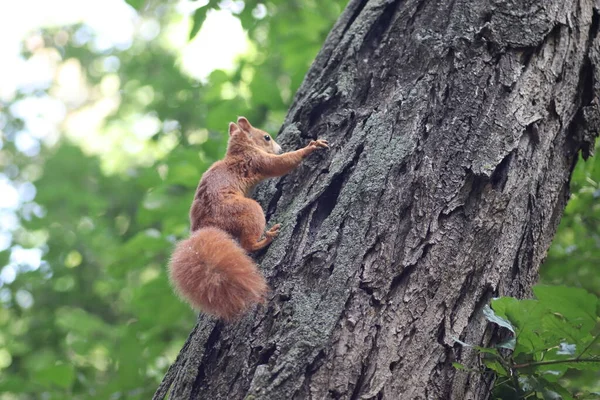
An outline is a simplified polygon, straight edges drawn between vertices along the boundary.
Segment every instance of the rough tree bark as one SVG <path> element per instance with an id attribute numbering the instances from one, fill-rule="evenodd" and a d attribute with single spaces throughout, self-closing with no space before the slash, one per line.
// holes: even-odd
<path id="1" fill-rule="evenodd" d="M 593 0 L 404 0 L 352 0 L 334 27 L 298 93 L 279 137 L 285 149 L 296 149 L 315 137 L 329 139 L 332 150 L 312 157 L 298 171 L 260 187 L 258 193 L 271 223 L 283 223 L 282 233 L 259 260 L 273 290 L 267 307 L 261 307 L 238 323 L 227 325 L 202 317 L 154 397 L 162 398 L 171 387 L 171 399 L 487 399 L 491 383 L 487 378 L 453 370 L 451 361 L 477 365 L 477 356 L 455 344 L 453 336 L 471 343 L 487 344 L 494 338 L 480 311 L 495 295 L 528 296 L 569 195 L 569 177 L 580 149 L 588 156 L 599 125 L 600 68 L 598 3 Z"/>

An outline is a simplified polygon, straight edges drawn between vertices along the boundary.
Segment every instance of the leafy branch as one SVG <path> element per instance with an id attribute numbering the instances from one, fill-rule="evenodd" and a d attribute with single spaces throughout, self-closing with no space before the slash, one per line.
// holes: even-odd
<path id="1" fill-rule="evenodd" d="M 504 329 L 509 335 L 508 339 L 492 347 L 484 347 L 471 345 L 455 339 L 461 345 L 471 347 L 480 353 L 485 367 L 499 378 L 494 388 L 496 398 L 524 398 L 541 395 L 545 398 L 558 398 L 569 399 L 574 397 L 567 388 L 562 386 L 560 378 L 570 369 L 596 371 L 600 362 L 600 346 L 594 346 L 600 340 L 600 332 L 597 331 L 600 318 L 597 314 L 600 299 L 582 289 L 559 286 L 540 286 L 533 289 L 537 298 L 521 300 L 505 297 L 492 300 L 491 306 L 484 306 L 483 314 L 488 321 Z M 457 363 L 453 363 L 457 369 L 468 372 L 479 372 Z M 549 371 L 546 366 L 557 366 L 556 370 Z M 576 357 L 576 349 L 582 349 Z M 511 351 L 510 355 L 505 354 L 506 350 Z"/>
<path id="2" fill-rule="evenodd" d="M 596 358 L 569 358 L 569 359 L 546 361 L 533 362 L 518 364 L 514 364 L 509 367 L 512 369 L 519 369 L 539 366 L 560 364 L 571 363 L 591 362 L 596 363 L 600 363 L 600 359 Z"/>
<path id="3" fill-rule="evenodd" d="M 580 359 L 583 355 L 584 354 L 590 349 L 592 345 L 596 343 L 600 337 L 600 333 L 598 333 L 594 338 L 584 349 L 576 358 L 576 359 Z"/>

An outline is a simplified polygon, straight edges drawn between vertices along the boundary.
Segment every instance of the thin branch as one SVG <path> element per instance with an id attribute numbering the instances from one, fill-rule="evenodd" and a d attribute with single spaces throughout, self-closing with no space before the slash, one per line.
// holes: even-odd
<path id="1" fill-rule="evenodd" d="M 514 371 L 511 370 L 511 374 L 512 382 L 514 388 L 517 396 L 520 398 L 522 394 L 521 386 L 520 386 L 518 378 L 518 374 Z"/>
<path id="2" fill-rule="evenodd" d="M 511 381 L 512 379 L 512 377 L 509 377 L 505 379 L 505 380 L 495 384 L 497 385 L 495 386 L 500 386 L 505 384 Z"/>
<path id="3" fill-rule="evenodd" d="M 580 359 L 585 352 L 600 338 L 600 333 L 598 333 L 594 338 L 584 349 L 576 358 L 576 359 Z"/>
<path id="4" fill-rule="evenodd" d="M 515 364 L 510 367 L 513 369 L 517 369 L 531 367 L 557 364 L 568 363 L 589 362 L 593 362 L 600 363 L 600 358 L 577 358 L 573 358 L 561 360 L 546 361 L 534 362 L 519 364 Z"/>

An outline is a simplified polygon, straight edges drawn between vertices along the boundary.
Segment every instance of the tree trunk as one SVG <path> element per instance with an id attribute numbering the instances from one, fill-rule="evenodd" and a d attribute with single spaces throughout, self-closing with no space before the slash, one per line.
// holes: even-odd
<path id="1" fill-rule="evenodd" d="M 487 399 L 492 382 L 488 376 L 458 372 L 450 364 L 455 361 L 476 367 L 478 356 L 455 343 L 454 338 L 486 346 L 495 337 L 480 311 L 495 296 L 528 296 L 569 196 L 569 178 L 580 149 L 588 156 L 599 125 L 600 62 L 597 3 L 593 0 L 472 0 L 432 1 L 352 0 L 334 27 L 295 98 L 279 138 L 286 150 L 298 148 L 316 137 L 330 140 L 332 150 L 311 156 L 297 171 L 259 187 L 258 193 L 271 224 L 283 223 L 281 234 L 258 261 L 273 290 L 268 303 L 237 323 L 225 324 L 202 317 L 154 397 L 160 400 L 171 387 L 170 399 Z"/>

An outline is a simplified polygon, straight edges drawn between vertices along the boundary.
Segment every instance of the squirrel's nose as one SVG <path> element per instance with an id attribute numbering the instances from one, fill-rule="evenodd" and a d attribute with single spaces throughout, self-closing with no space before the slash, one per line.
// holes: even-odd
<path id="1" fill-rule="evenodd" d="M 283 151 L 282 150 L 281 146 L 276 143 L 274 143 L 274 149 L 276 154 L 279 154 Z"/>

